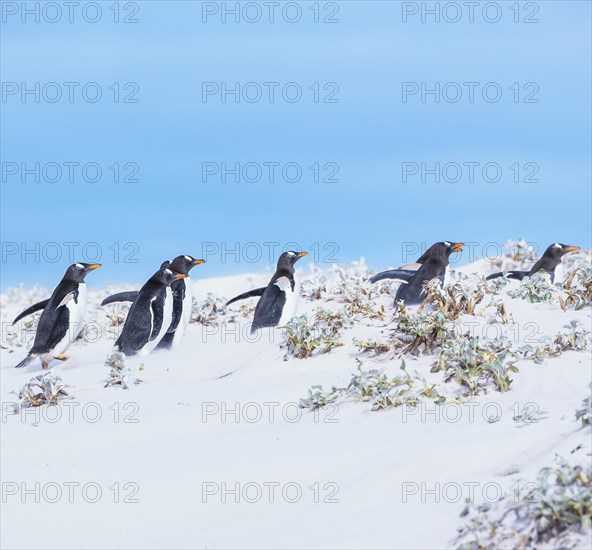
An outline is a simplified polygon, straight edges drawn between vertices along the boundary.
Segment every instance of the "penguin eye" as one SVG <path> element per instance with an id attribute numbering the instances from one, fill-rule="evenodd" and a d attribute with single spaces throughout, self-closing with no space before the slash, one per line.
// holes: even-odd
<path id="1" fill-rule="evenodd" d="M 76 263 L 75 266 L 79 269 L 84 269 L 84 266 L 82 264 L 78 263 Z"/>
<path id="2" fill-rule="evenodd" d="M 172 275 L 172 271 L 168 269 L 165 269 L 164 271 L 167 276 L 171 276 Z"/>
<path id="3" fill-rule="evenodd" d="M 445 241 L 444 244 L 448 247 L 452 246 L 451 245 L 451 243 L 447 241 Z"/>
<path id="4" fill-rule="evenodd" d="M 194 260 L 189 256 L 185 255 L 184 257 L 186 260 L 191 262 L 192 261 Z"/>
<path id="5" fill-rule="evenodd" d="M 556 248 L 562 249 L 563 248 L 562 245 L 558 244 L 560 243 L 555 243 L 553 246 Z"/>

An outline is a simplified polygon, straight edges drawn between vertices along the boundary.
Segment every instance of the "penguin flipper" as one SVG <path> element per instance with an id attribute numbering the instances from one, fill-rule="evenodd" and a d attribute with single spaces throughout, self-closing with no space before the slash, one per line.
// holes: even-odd
<path id="1" fill-rule="evenodd" d="M 522 280 L 529 273 L 525 271 L 510 271 L 512 272 L 507 272 L 505 276 L 510 279 Z M 488 275 L 485 280 L 491 280 L 500 277 L 504 277 L 504 272 L 499 272 Z"/>
<path id="2" fill-rule="evenodd" d="M 244 293 L 237 296 L 228 301 L 225 305 L 227 306 L 237 301 L 256 296 L 262 296 L 267 287 L 263 287 L 261 288 L 255 289 Z"/>
<path id="3" fill-rule="evenodd" d="M 23 318 L 28 316 L 39 310 L 44 309 L 49 301 L 49 299 L 47 299 L 34 304 L 26 309 L 17 316 L 12 323 L 13 325 Z"/>
<path id="4" fill-rule="evenodd" d="M 59 308 L 65 305 L 73 299 L 77 302 L 78 296 L 78 290 L 73 290 L 65 295 L 61 301 L 55 309 L 57 310 Z"/>
<path id="5" fill-rule="evenodd" d="M 117 293 L 106 298 L 101 302 L 101 307 L 112 303 L 121 302 L 134 302 L 138 295 L 140 291 L 127 291 L 123 292 Z"/>
<path id="6" fill-rule="evenodd" d="M 414 277 L 417 273 L 416 271 L 399 269 L 394 269 L 379 273 L 373 276 L 370 280 L 371 283 L 374 283 L 384 279 L 396 279 L 401 281 L 405 283 L 408 283 L 410 279 Z"/>
<path id="7" fill-rule="evenodd" d="M 34 359 L 35 355 L 30 353 L 24 358 L 24 359 L 15 366 L 15 368 L 21 368 L 25 366 L 31 362 Z"/>

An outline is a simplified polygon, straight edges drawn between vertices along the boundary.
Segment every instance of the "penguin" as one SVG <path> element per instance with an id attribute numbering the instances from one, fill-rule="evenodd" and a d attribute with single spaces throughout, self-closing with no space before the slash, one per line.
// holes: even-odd
<path id="1" fill-rule="evenodd" d="M 396 294 L 394 303 L 395 307 L 399 301 L 403 301 L 406 305 L 416 305 L 421 303 L 423 291 L 422 285 L 426 281 L 437 278 L 443 283 L 446 269 L 449 263 L 449 257 L 454 252 L 461 252 L 464 244 L 445 241 L 433 244 L 415 263 L 399 269 L 390 270 L 376 274 L 370 280 L 371 284 L 384 279 L 396 279 L 402 282 Z"/>
<path id="2" fill-rule="evenodd" d="M 177 279 L 171 284 L 171 288 L 173 299 L 173 305 L 172 320 L 167 332 L 156 347 L 159 349 L 169 349 L 178 347 L 183 337 L 190 320 L 193 306 L 193 300 L 192 287 L 189 273 L 194 266 L 204 264 L 206 260 L 200 259 L 196 259 L 187 255 L 177 256 L 171 263 L 169 267 L 172 271 L 185 275 L 185 278 Z"/>
<path id="3" fill-rule="evenodd" d="M 256 296 L 261 296 L 256 307 L 251 331 L 252 335 L 259 329 L 267 327 L 275 327 L 284 325 L 291 320 L 296 313 L 299 295 L 299 288 L 294 277 L 295 270 L 294 265 L 297 260 L 307 255 L 307 252 L 287 251 L 280 255 L 277 264 L 276 271 L 267 286 L 249 291 L 233 298 L 227 302 L 226 306 L 243 299 Z"/>
<path id="4" fill-rule="evenodd" d="M 507 278 L 521 280 L 525 277 L 530 277 L 542 270 L 550 275 L 551 282 L 554 282 L 556 268 L 561 262 L 562 257 L 569 252 L 580 250 L 580 247 L 558 243 L 554 243 L 547 248 L 542 256 L 529 271 L 513 271 L 506 273 Z M 486 281 L 503 276 L 503 272 L 497 272 L 486 277 Z"/>
<path id="5" fill-rule="evenodd" d="M 157 349 L 169 349 L 178 347 L 183 337 L 190 320 L 192 311 L 193 301 L 192 287 L 189 273 L 194 266 L 206 263 L 204 259 L 196 259 L 187 255 L 181 255 L 172 260 L 168 260 L 162 263 L 160 269 L 168 268 L 174 272 L 186 275 L 185 279 L 177 279 L 170 285 L 173 298 L 173 305 L 172 320 L 167 332 L 157 345 Z M 117 302 L 132 302 L 138 297 L 139 291 L 128 291 L 115 294 L 105 298 L 101 304 L 103 306 Z"/>
<path id="6" fill-rule="evenodd" d="M 165 267 L 158 270 L 142 287 L 135 298 L 128 314 L 121 333 L 114 346 L 115 350 L 123 353 L 127 356 L 139 355 L 147 355 L 155 348 L 167 332 L 172 322 L 173 298 L 170 286 L 175 280 L 188 278 L 187 276 L 173 271 Z"/>
<path id="7" fill-rule="evenodd" d="M 35 356 L 40 358 L 43 369 L 48 369 L 51 359 L 65 360 L 69 358 L 64 353 L 82 330 L 86 306 L 87 292 L 84 280 L 88 273 L 100 267 L 102 264 L 76 263 L 69 266 L 61 280 L 54 290 L 50 298 L 32 305 L 15 318 L 13 325 L 23 318 L 39 310 L 43 310 L 38 323 L 34 343 L 28 354 L 15 368 L 25 367 Z"/>

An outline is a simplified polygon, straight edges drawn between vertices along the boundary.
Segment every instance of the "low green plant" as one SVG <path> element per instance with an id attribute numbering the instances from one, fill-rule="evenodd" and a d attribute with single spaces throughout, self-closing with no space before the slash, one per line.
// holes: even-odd
<path id="1" fill-rule="evenodd" d="M 537 490 L 523 498 L 518 498 L 514 495 L 507 495 L 493 504 L 479 504 L 469 503 L 460 515 L 467 518 L 467 523 L 459 529 L 458 535 L 452 543 L 458 549 L 479 549 L 496 550 L 500 548 L 513 548 L 518 550 L 540 548 L 589 548 L 592 513 L 592 469 L 589 463 L 585 465 L 571 465 L 559 457 L 557 465 L 540 470 L 535 484 Z"/>
<path id="2" fill-rule="evenodd" d="M 592 303 L 592 266 L 588 263 L 575 268 L 563 284 L 564 296 L 560 296 L 560 304 L 563 310 L 571 309 L 580 310 Z"/>
<path id="3" fill-rule="evenodd" d="M 125 355 L 120 352 L 112 352 L 106 357 L 105 366 L 110 369 L 108 378 L 104 387 L 115 386 L 120 386 L 124 389 L 129 389 L 142 382 L 142 380 L 136 376 L 126 364 L 125 361 Z"/>
<path id="4" fill-rule="evenodd" d="M 552 284 L 548 273 L 541 270 L 529 277 L 524 277 L 521 282 L 519 287 L 515 290 L 508 291 L 508 295 L 514 298 L 520 298 L 530 303 L 552 302 L 557 300 L 559 291 L 558 287 Z"/>
<path id="5" fill-rule="evenodd" d="M 371 403 L 371 410 L 376 411 L 405 405 L 414 407 L 426 398 L 437 403 L 443 403 L 446 399 L 444 395 L 440 394 L 437 384 L 428 384 L 426 380 L 417 373 L 412 377 L 407 373 L 405 362 L 401 361 L 402 374 L 390 378 L 383 370 L 372 369 L 367 371 L 362 369 L 362 362 L 358 361 L 357 372 L 353 374 L 348 385 L 344 387 L 334 387 L 329 391 L 323 390 L 322 386 L 314 386 L 310 389 L 308 398 L 300 400 L 300 407 L 315 410 L 335 401 L 340 398 L 350 398 L 356 401 Z"/>
<path id="6" fill-rule="evenodd" d="M 418 312 L 414 313 L 410 308 L 398 303 L 395 314 L 396 324 L 393 334 L 393 347 L 401 354 L 418 355 L 423 353 L 428 354 L 433 352 L 440 348 L 443 342 L 451 336 L 451 324 L 447 324 L 446 315 L 441 311 Z"/>
<path id="7" fill-rule="evenodd" d="M 316 350 L 320 349 L 324 353 L 329 353 L 333 348 L 345 345 L 340 340 L 342 330 L 352 322 L 342 311 L 333 312 L 319 308 L 314 314 L 310 320 L 307 315 L 296 316 L 283 328 L 284 341 L 282 345 L 286 350 L 284 361 L 290 356 L 301 359 L 311 357 Z"/>
<path id="8" fill-rule="evenodd" d="M 422 311 L 426 304 L 430 304 L 435 306 L 437 310 L 442 312 L 448 320 L 457 320 L 461 314 L 478 315 L 488 306 L 482 307 L 479 312 L 477 308 L 484 298 L 486 293 L 483 283 L 479 279 L 466 276 L 453 272 L 451 275 L 453 282 L 443 287 L 438 279 L 433 279 L 424 283 L 423 287 L 425 295 L 425 298 L 419 310 Z"/>
<path id="9" fill-rule="evenodd" d="M 217 326 L 221 325 L 225 322 L 223 316 L 226 312 L 225 299 L 221 297 L 217 296 L 212 293 L 208 293 L 205 300 L 199 301 L 194 298 L 190 322 L 201 324 L 207 326 Z"/>
<path id="10" fill-rule="evenodd" d="M 508 391 L 512 381 L 508 373 L 519 371 L 512 362 L 506 360 L 511 355 L 509 343 L 502 339 L 483 341 L 478 337 L 468 337 L 460 339 L 451 338 L 444 342 L 437 361 L 433 364 L 431 372 L 444 372 L 445 383 L 453 380 L 468 391 L 469 395 L 477 395 L 485 391 L 491 386 L 496 390 L 502 392 Z"/>
<path id="11" fill-rule="evenodd" d="M 348 268 L 338 265 L 333 265 L 333 279 L 336 283 L 332 286 L 331 293 L 345 303 L 345 310 L 348 315 L 359 318 L 378 319 L 383 319 L 386 315 L 383 307 L 377 309 L 374 299 L 378 295 L 379 291 L 374 284 L 369 283 L 370 271 L 362 261 Z"/>
<path id="12" fill-rule="evenodd" d="M 308 391 L 308 397 L 300 399 L 299 404 L 301 408 L 306 409 L 317 410 L 335 402 L 339 398 L 340 394 L 339 389 L 334 387 L 329 391 L 325 391 L 321 385 L 313 385 Z"/>
<path id="13" fill-rule="evenodd" d="M 357 338 L 353 338 L 352 343 L 357 347 L 363 352 L 367 352 L 371 354 L 371 356 L 378 356 L 386 353 L 391 350 L 391 346 L 387 342 L 369 341 L 362 340 Z"/>
<path id="14" fill-rule="evenodd" d="M 327 276 L 318 267 L 313 267 L 311 274 L 303 278 L 300 286 L 301 294 L 304 298 L 312 301 L 321 299 L 327 293 Z"/>
<path id="15" fill-rule="evenodd" d="M 516 354 L 522 358 L 532 360 L 538 364 L 542 363 L 546 357 L 555 357 L 559 356 L 566 351 L 586 351 L 590 345 L 590 331 L 584 328 L 581 322 L 577 320 L 573 320 L 563 327 L 568 330 L 561 332 L 552 337 L 542 337 L 540 346 L 524 345 L 517 349 Z"/>

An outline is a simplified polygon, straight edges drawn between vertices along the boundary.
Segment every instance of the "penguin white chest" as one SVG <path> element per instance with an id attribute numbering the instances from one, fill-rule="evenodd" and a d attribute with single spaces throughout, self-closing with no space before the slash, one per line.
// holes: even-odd
<path id="1" fill-rule="evenodd" d="M 168 330 L 172 321 L 173 303 L 172 289 L 168 286 L 165 290 L 164 302 L 163 305 L 163 322 L 158 335 L 154 341 L 156 346 Z"/>
<path id="2" fill-rule="evenodd" d="M 87 285 L 81 282 L 78 286 L 78 295 L 76 301 L 73 296 L 65 305 L 69 313 L 69 319 L 67 332 L 62 340 L 56 344 L 52 351 L 52 355 L 58 355 L 64 353 L 75 340 L 79 334 L 83 327 L 84 318 L 85 314 L 87 297 Z"/>
<path id="3" fill-rule="evenodd" d="M 174 334 L 172 344 L 173 347 L 178 347 L 182 340 L 186 329 L 190 321 L 193 305 L 192 288 L 190 279 L 188 277 L 184 280 L 185 284 L 185 295 L 183 299 L 181 317 Z"/>
<path id="4" fill-rule="evenodd" d="M 299 286 L 296 280 L 294 282 L 294 289 L 292 289 L 290 282 L 287 278 L 281 277 L 276 283 L 285 294 L 286 298 L 279 323 L 280 326 L 287 324 L 296 314 L 299 300 Z"/>
<path id="5" fill-rule="evenodd" d="M 182 321 L 185 328 L 189 324 L 191 316 L 193 304 L 192 285 L 191 281 L 188 276 L 185 280 L 185 296 L 183 302 L 183 310 Z"/>
<path id="6" fill-rule="evenodd" d="M 157 296 L 152 299 L 152 301 L 162 299 L 163 301 L 163 316 L 162 325 L 160 328 L 158 333 L 154 339 L 147 342 L 138 355 L 146 355 L 153 351 L 165 334 L 170 326 L 172 320 L 173 302 L 172 292 L 169 286 L 165 290 L 164 296 Z M 154 313 L 151 307 L 150 316 L 150 335 L 154 330 Z"/>

